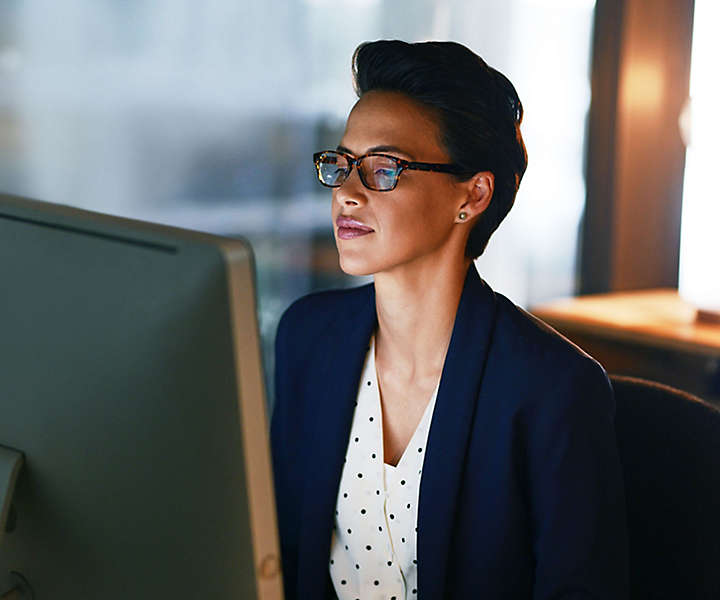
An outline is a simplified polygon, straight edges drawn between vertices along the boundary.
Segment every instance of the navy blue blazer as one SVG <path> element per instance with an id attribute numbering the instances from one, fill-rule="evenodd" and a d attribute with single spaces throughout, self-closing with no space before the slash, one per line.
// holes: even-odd
<path id="1" fill-rule="evenodd" d="M 466 276 L 442 373 L 429 432 L 419 493 L 417 547 L 419 600 L 465 599 L 622 600 L 628 596 L 628 547 L 623 481 L 614 428 L 615 399 L 607 374 L 599 363 L 552 328 L 490 288 L 471 263 Z M 281 316 L 275 342 L 275 401 L 271 422 L 271 444 L 285 592 L 287 600 L 335 598 L 328 568 L 337 494 L 363 365 L 377 321 L 374 282 L 354 288 L 314 292 L 295 301 Z"/>

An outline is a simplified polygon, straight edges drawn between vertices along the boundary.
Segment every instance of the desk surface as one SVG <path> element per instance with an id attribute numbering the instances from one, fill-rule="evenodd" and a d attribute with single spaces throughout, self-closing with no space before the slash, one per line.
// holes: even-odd
<path id="1" fill-rule="evenodd" d="M 532 307 L 531 312 L 554 327 L 559 329 L 617 339 L 655 347 L 663 347 L 720 358 L 720 323 L 696 320 L 697 310 L 679 296 L 677 289 L 665 288 L 580 296 L 563 299 Z"/>

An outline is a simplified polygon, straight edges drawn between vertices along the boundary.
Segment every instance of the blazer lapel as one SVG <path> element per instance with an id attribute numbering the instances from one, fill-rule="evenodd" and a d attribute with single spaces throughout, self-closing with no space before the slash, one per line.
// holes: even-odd
<path id="1" fill-rule="evenodd" d="M 422 600 L 441 600 L 443 596 L 448 553 L 456 500 L 464 465 L 464 458 L 474 414 L 495 314 L 494 294 L 471 263 L 467 272 L 442 373 L 425 451 L 418 509 L 418 586 Z M 307 450 L 307 473 L 303 500 L 298 562 L 298 598 L 323 598 L 328 575 L 331 538 L 337 492 L 352 422 L 359 381 L 371 336 L 377 325 L 374 283 L 357 289 L 342 322 L 329 332 L 325 345 L 319 349 L 323 365 L 316 375 L 323 379 L 317 382 L 318 393 L 314 403 L 314 424 Z"/>
<path id="2" fill-rule="evenodd" d="M 417 547 L 419 597 L 423 600 L 441 600 L 446 597 L 444 591 L 448 556 L 458 492 L 464 469 L 466 450 L 474 417 L 495 317 L 495 296 L 490 287 L 480 277 L 472 263 L 466 277 L 442 373 L 428 436 L 419 493 Z"/>
<path id="3" fill-rule="evenodd" d="M 316 350 L 322 366 L 315 374 L 319 379 L 313 387 L 318 393 L 312 404 L 314 425 L 307 451 L 305 490 L 302 502 L 302 514 L 298 562 L 298 598 L 324 599 L 328 576 L 331 537 L 338 489 L 353 417 L 359 382 L 371 335 L 377 324 L 374 283 L 357 288 L 356 295 L 347 299 L 348 306 L 325 340 Z"/>

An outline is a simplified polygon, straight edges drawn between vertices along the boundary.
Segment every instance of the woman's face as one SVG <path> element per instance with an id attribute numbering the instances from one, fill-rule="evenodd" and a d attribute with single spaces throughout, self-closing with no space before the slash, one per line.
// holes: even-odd
<path id="1" fill-rule="evenodd" d="M 410 170 L 402 171 L 394 191 L 376 192 L 363 186 L 355 167 L 341 187 L 333 189 L 332 214 L 334 233 L 342 271 L 354 275 L 364 275 L 388 271 L 437 256 L 460 254 L 459 261 L 464 255 L 464 242 L 471 226 L 470 221 L 457 224 L 457 216 L 466 200 L 468 184 L 458 182 L 451 174 Z M 344 134 L 338 148 L 356 157 L 372 151 L 387 153 L 411 161 L 438 163 L 451 163 L 450 158 L 439 141 L 439 127 L 431 111 L 402 93 L 374 90 L 363 95 L 354 106 L 348 118 Z M 340 215 L 352 218 L 373 229 L 371 233 L 348 239 L 339 238 L 337 220 Z"/>

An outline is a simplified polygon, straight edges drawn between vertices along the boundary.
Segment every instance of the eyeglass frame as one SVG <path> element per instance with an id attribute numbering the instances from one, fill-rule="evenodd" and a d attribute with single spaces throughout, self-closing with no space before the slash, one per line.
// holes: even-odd
<path id="1" fill-rule="evenodd" d="M 371 152 L 356 158 L 349 154 L 338 150 L 325 150 L 313 154 L 313 159 L 316 169 L 319 182 L 325 187 L 334 188 L 340 188 L 350 176 L 353 168 L 356 164 L 360 180 L 364 187 L 372 191 L 384 192 L 394 190 L 397 186 L 401 173 L 405 170 L 415 170 L 441 172 L 459 175 L 470 173 L 466 170 L 462 169 L 459 165 L 451 163 L 434 163 L 411 161 L 406 160 L 389 154 L 377 152 Z M 359 165 L 363 159 L 370 156 L 381 156 L 390 159 L 396 163 L 398 169 L 392 188 L 382 189 L 377 189 L 370 187 L 363 177 L 362 172 Z M 322 155 L 331 153 L 343 156 L 348 162 L 349 168 L 344 180 L 339 185 L 333 185 L 325 183 L 320 176 L 320 167 L 319 165 Z"/>

